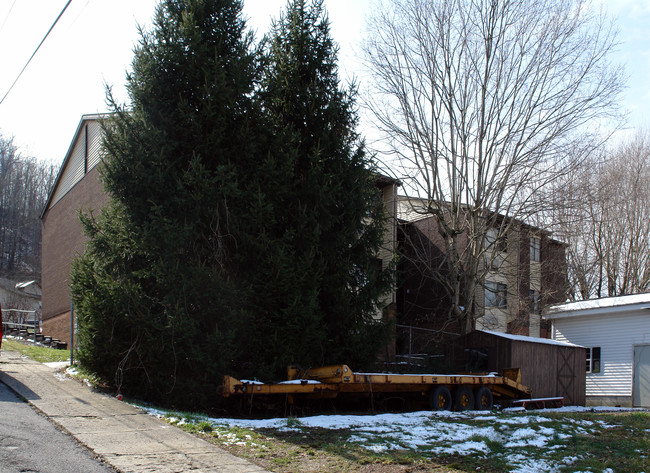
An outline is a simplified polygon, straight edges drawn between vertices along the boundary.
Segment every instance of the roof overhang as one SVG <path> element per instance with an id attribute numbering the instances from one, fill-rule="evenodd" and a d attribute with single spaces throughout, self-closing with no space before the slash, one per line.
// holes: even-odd
<path id="1" fill-rule="evenodd" d="M 646 311 L 650 310 L 650 293 L 587 300 L 553 306 L 552 305 L 542 317 L 547 320 L 554 320 L 575 317 L 601 315 L 620 315 L 632 312 Z"/>
<path id="2" fill-rule="evenodd" d="M 400 180 L 374 171 L 375 184 L 379 186 L 379 185 L 383 186 L 390 185 L 400 186 L 402 185 Z"/>

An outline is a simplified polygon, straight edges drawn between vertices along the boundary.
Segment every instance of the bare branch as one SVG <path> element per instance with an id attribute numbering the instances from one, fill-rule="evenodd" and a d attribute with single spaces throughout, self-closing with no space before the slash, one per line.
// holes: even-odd
<path id="1" fill-rule="evenodd" d="M 549 204 L 549 186 L 564 176 L 572 175 L 603 141 L 602 127 L 617 115 L 617 100 L 623 85 L 621 69 L 610 65 L 609 58 L 615 43 L 615 32 L 604 16 L 589 9 L 585 0 L 394 0 L 384 4 L 369 22 L 369 36 L 364 48 L 366 62 L 375 79 L 364 98 L 384 139 L 377 151 L 393 156 L 403 173 L 400 177 L 415 198 L 412 212 L 434 219 L 445 248 L 444 264 L 432 268 L 445 288 L 464 330 L 469 329 L 480 310 L 474 297 L 488 274 L 496 253 L 484 244 L 488 230 L 496 229 L 498 238 L 506 236 L 515 226 L 543 223 Z"/>

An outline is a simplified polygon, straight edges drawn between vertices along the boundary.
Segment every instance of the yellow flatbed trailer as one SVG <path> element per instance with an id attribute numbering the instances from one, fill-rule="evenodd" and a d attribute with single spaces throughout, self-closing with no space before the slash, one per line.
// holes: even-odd
<path id="1" fill-rule="evenodd" d="M 342 396 L 353 396 L 366 397 L 388 395 L 411 395 L 426 396 L 431 410 L 449 410 L 490 409 L 495 398 L 500 400 L 527 399 L 531 398 L 531 390 L 520 383 L 521 378 L 519 369 L 504 370 L 499 375 L 491 374 L 394 374 L 353 372 L 347 365 L 334 365 L 325 367 L 313 368 L 303 372 L 289 368 L 289 381 L 276 384 L 265 384 L 253 381 L 239 380 L 229 376 L 224 376 L 221 393 L 225 397 L 236 397 L 249 398 L 251 402 L 256 396 L 271 396 L 284 395 L 290 404 L 299 399 L 332 399 Z"/>

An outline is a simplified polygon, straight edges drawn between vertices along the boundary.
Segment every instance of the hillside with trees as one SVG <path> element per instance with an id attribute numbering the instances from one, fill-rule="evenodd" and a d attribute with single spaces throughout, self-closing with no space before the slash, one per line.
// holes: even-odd
<path id="1" fill-rule="evenodd" d="M 550 214 L 557 234 L 567 245 L 568 274 L 570 286 L 570 299 L 577 300 L 635 294 L 650 291 L 650 136 L 647 131 L 638 131 L 625 139 L 597 154 L 592 161 L 584 164 L 574 173 L 555 183 Z"/>
<path id="2" fill-rule="evenodd" d="M 39 162 L 33 158 L 22 156 L 11 140 L 0 135 L 0 277 L 10 279 L 35 279 L 40 281 L 41 267 L 41 226 L 40 215 L 46 202 L 48 193 L 56 175 L 56 169 L 51 165 Z"/>

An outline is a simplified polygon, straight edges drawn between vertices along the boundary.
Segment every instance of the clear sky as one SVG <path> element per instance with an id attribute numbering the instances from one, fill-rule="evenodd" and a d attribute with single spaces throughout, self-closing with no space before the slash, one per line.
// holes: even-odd
<path id="1" fill-rule="evenodd" d="M 126 100 L 124 89 L 125 75 L 132 58 L 132 50 L 138 39 L 137 26 L 149 27 L 157 0 L 72 0 L 70 5 L 21 77 L 0 107 L 0 132 L 5 138 L 12 137 L 23 154 L 58 163 L 62 162 L 82 114 L 106 111 L 104 83 L 112 85 L 115 95 L 122 100 Z M 629 81 L 623 105 L 631 111 L 630 126 L 647 126 L 650 99 L 650 0 L 603 0 L 606 9 L 618 20 L 621 44 L 615 59 L 626 64 Z M 0 0 L 0 100 L 3 96 L 65 5 L 68 0 Z M 334 39 L 339 43 L 341 75 L 344 80 L 359 76 L 359 62 L 356 57 L 365 27 L 365 19 L 375 0 L 324 0 L 329 13 Z M 259 38 L 267 31 L 271 17 L 277 17 L 286 0 L 244 0 L 246 17 Z"/>

